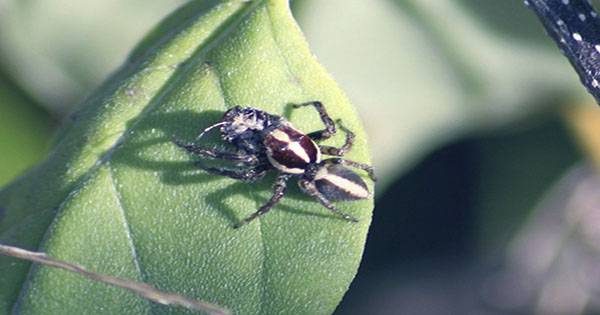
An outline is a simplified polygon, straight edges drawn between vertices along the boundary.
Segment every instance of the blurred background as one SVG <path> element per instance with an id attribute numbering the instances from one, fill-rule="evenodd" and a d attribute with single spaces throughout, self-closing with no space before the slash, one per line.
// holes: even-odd
<path id="1" fill-rule="evenodd" d="M 333 75 L 355 104 L 369 133 L 373 159 L 380 178 L 374 218 L 360 271 L 335 314 L 600 314 L 600 180 L 597 176 L 600 163 L 600 109 L 585 91 L 571 67 L 542 28 L 535 15 L 518 0 L 294 0 L 292 9 L 318 59 Z M 54 131 L 66 114 L 118 67 L 138 40 L 158 21 L 185 1 L 181 0 L 142 1 L 0 0 L 0 188 L 45 157 Z"/>

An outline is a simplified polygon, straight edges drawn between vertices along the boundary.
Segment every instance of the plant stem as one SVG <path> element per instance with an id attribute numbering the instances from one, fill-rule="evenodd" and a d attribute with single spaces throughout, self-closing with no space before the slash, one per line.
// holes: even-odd
<path id="1" fill-rule="evenodd" d="M 583 84 L 600 105 L 600 18 L 589 0 L 525 0 L 525 4 L 531 8 L 537 15 L 547 32 L 568 59 L 578 74 Z"/>

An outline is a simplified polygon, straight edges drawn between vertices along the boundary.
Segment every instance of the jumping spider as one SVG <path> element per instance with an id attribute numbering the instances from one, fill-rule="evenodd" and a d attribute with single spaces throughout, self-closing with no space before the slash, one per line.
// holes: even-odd
<path id="1" fill-rule="evenodd" d="M 273 188 L 273 194 L 269 201 L 233 227 L 238 228 L 271 210 L 285 194 L 288 180 L 295 176 L 299 177 L 298 184 L 302 191 L 318 200 L 322 205 L 345 220 L 357 222 L 357 219 L 338 210 L 331 201 L 366 199 L 370 194 L 366 184 L 358 175 L 344 166 L 349 166 L 366 171 L 372 180 L 376 181 L 372 166 L 340 158 L 353 146 L 354 134 L 337 121 L 340 128 L 346 135 L 345 144 L 339 148 L 316 144 L 316 142 L 329 138 L 336 133 L 336 126 L 320 101 L 292 105 L 296 108 L 311 105 L 317 110 L 326 129 L 306 134 L 294 128 L 285 118 L 253 108 L 236 106 L 226 111 L 221 121 L 205 129 L 197 138 L 198 140 L 211 129 L 219 127 L 222 139 L 232 144 L 239 150 L 235 153 L 205 148 L 173 138 L 174 143 L 191 154 L 207 158 L 218 159 L 236 162 L 242 169 L 235 170 L 223 168 L 208 167 L 200 163 L 195 163 L 198 167 L 209 173 L 228 177 L 248 182 L 253 182 L 263 177 L 268 170 L 275 170 L 279 172 Z M 322 154 L 338 157 L 322 160 Z"/>

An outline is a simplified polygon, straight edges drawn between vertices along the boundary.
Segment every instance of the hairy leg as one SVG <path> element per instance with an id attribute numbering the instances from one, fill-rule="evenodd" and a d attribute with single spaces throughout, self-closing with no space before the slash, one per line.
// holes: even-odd
<path id="1" fill-rule="evenodd" d="M 191 143 L 184 142 L 174 137 L 172 140 L 178 147 L 185 149 L 189 153 L 194 155 L 208 158 L 219 159 L 236 162 L 241 162 L 247 165 L 255 165 L 258 163 L 258 159 L 255 155 L 247 154 L 239 154 L 216 150 L 212 149 L 208 149 L 195 145 Z"/>
<path id="2" fill-rule="evenodd" d="M 248 182 L 253 182 L 262 178 L 265 174 L 268 169 L 268 167 L 264 165 L 254 168 L 248 169 L 234 170 L 223 168 L 214 167 L 210 167 L 206 166 L 199 162 L 195 162 L 194 165 L 209 173 L 217 175 L 229 177 L 231 178 Z"/>
<path id="3" fill-rule="evenodd" d="M 340 120 L 336 120 L 340 128 L 346 135 L 346 139 L 344 145 L 338 148 L 330 146 L 326 146 L 320 145 L 320 149 L 323 154 L 334 156 L 342 156 L 346 153 L 350 151 L 353 145 L 355 134 L 344 126 Z"/>
<path id="4" fill-rule="evenodd" d="M 299 185 L 302 191 L 314 198 L 318 200 L 324 207 L 331 211 L 345 220 L 353 222 L 358 222 L 358 219 L 337 209 L 333 204 L 318 191 L 313 182 L 305 179 L 299 180 Z"/>
<path id="5" fill-rule="evenodd" d="M 281 173 L 277 178 L 275 183 L 273 187 L 273 193 L 269 201 L 258 209 L 258 210 L 235 225 L 234 228 L 238 228 L 248 223 L 271 210 L 281 199 L 284 195 L 287 187 L 287 182 L 291 175 Z"/>
<path id="6" fill-rule="evenodd" d="M 320 117 L 326 128 L 322 130 L 311 133 L 307 135 L 314 140 L 323 140 L 329 138 L 336 133 L 336 127 L 333 121 L 326 111 L 322 103 L 318 101 L 312 101 L 308 102 L 299 104 L 294 104 L 292 108 L 298 108 L 306 106 L 312 106 L 316 109 L 320 116 Z"/>

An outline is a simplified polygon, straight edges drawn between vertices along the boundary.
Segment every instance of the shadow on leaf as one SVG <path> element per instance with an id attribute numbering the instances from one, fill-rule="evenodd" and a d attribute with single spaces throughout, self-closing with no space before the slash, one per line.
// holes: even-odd
<path id="1" fill-rule="evenodd" d="M 206 202 L 217 209 L 222 210 L 225 214 L 226 218 L 230 220 L 234 224 L 240 222 L 246 216 L 256 211 L 262 205 L 266 203 L 269 199 L 255 193 L 246 194 L 248 198 L 253 201 L 254 205 L 251 209 L 232 209 L 226 202 L 227 198 L 236 195 L 245 194 L 248 190 L 248 185 L 252 185 L 252 191 L 255 192 L 271 191 L 271 185 L 274 180 L 274 176 L 268 176 L 256 183 L 250 183 L 238 182 L 230 185 L 226 188 L 210 194 L 206 195 Z M 283 211 L 297 215 L 309 216 L 339 220 L 340 218 L 332 214 L 307 211 L 292 207 L 279 203 L 269 212 L 278 211 Z M 306 200 L 313 200 L 313 199 L 301 193 L 295 186 L 295 181 L 292 179 L 288 184 L 288 191 L 283 199 Z"/>
<path id="2" fill-rule="evenodd" d="M 199 131 L 194 134 L 192 126 L 198 126 L 197 130 L 201 130 L 206 126 L 220 119 L 222 112 L 214 111 L 207 111 L 200 113 L 189 111 L 183 111 L 172 113 L 151 113 L 137 125 L 127 126 L 132 130 L 119 153 L 111 157 L 111 163 L 128 165 L 132 167 L 149 171 L 159 172 L 161 180 L 166 185 L 179 185 L 197 183 L 204 183 L 219 179 L 203 172 L 193 165 L 192 158 L 179 160 L 174 160 L 172 151 L 182 151 L 172 143 L 172 137 L 193 140 Z M 205 146 L 210 147 L 214 145 L 214 141 L 207 142 Z M 186 152 L 181 152 L 181 156 L 189 156 Z M 213 138 L 208 136 L 205 140 Z"/>

